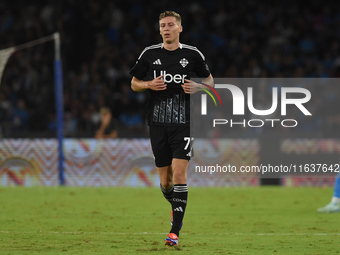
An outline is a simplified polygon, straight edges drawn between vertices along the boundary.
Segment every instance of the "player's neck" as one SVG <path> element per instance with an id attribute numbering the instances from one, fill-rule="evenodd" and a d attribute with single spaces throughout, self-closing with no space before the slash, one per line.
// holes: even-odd
<path id="1" fill-rule="evenodd" d="M 179 48 L 180 46 L 180 45 L 179 41 L 174 42 L 168 43 L 164 42 L 163 45 L 164 49 L 165 49 L 169 51 L 173 51 Z"/>

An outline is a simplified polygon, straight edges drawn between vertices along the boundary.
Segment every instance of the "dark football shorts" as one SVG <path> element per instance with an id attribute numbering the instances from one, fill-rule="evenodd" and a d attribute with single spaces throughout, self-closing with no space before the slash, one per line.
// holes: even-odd
<path id="1" fill-rule="evenodd" d="M 190 160 L 192 153 L 192 139 L 194 139 L 190 137 L 190 126 L 164 126 L 151 125 L 149 128 L 151 144 L 153 152 L 155 159 L 155 163 L 157 167 L 162 167 L 171 165 L 173 158 Z"/>

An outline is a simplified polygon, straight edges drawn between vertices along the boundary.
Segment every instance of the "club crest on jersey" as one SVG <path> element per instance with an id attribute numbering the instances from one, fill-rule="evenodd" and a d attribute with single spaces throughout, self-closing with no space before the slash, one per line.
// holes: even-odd
<path id="1" fill-rule="evenodd" d="M 159 75 L 158 75 L 156 70 L 154 70 L 154 78 L 158 78 L 156 77 L 163 75 L 163 79 L 165 83 L 172 83 L 172 82 L 180 84 L 184 84 L 184 80 L 187 75 L 186 74 L 180 75 L 182 74 L 176 74 L 174 75 L 166 73 L 166 71 L 161 70 Z"/>
<path id="2" fill-rule="evenodd" d="M 184 68 L 189 64 L 188 60 L 184 58 L 179 61 L 179 62 L 182 66 Z"/>

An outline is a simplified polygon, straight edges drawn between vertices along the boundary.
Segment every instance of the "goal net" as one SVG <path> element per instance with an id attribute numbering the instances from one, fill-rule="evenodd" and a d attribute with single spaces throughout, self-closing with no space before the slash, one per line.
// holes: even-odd
<path id="1" fill-rule="evenodd" d="M 6 66 L 12 54 L 18 51 L 30 48 L 50 41 L 54 41 L 54 67 L 53 71 L 54 75 L 54 91 L 56 115 L 56 124 L 57 140 L 58 154 L 57 158 L 58 162 L 58 170 L 59 184 L 64 186 L 64 175 L 63 166 L 64 162 L 63 145 L 63 108 L 62 85 L 62 74 L 60 52 L 60 36 L 58 32 L 52 34 L 52 35 L 40 38 L 36 40 L 24 43 L 19 45 L 4 49 L 0 50 L 0 89 L 3 75 Z M 35 167 L 34 168 L 35 162 L 30 162 L 29 160 L 25 160 L 18 162 L 18 160 L 15 156 L 15 153 L 10 151 L 6 151 L 6 142 L 4 142 L 0 148 L 0 154 L 2 155 L 9 154 L 13 156 L 10 159 L 14 165 L 17 165 L 23 171 L 34 171 Z M 6 164 L 0 160 L 0 172 L 4 169 L 6 168 Z M 19 179 L 16 181 L 20 182 L 19 178 L 14 178 L 17 176 L 10 176 L 14 180 Z M 16 150 L 20 150 L 19 146 Z"/>

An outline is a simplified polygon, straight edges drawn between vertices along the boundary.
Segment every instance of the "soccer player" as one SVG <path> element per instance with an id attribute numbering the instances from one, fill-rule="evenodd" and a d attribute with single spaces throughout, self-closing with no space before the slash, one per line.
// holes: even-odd
<path id="1" fill-rule="evenodd" d="M 320 213 L 335 213 L 339 212 L 340 193 L 340 171 L 335 178 L 334 191 L 333 196 L 330 203 L 323 207 L 317 209 L 319 210 L 316 210 Z"/>
<path id="2" fill-rule="evenodd" d="M 213 80 L 203 54 L 195 47 L 180 43 L 179 36 L 183 29 L 181 25 L 181 16 L 174 11 L 166 11 L 159 16 L 160 34 L 164 42 L 144 48 L 135 65 L 130 72 L 133 77 L 131 83 L 132 90 L 138 92 L 146 91 L 149 96 L 147 111 L 147 120 L 149 127 L 151 144 L 160 180 L 160 187 L 164 196 L 170 203 L 172 207 L 171 214 L 171 221 L 172 227 L 165 240 L 165 245 L 178 245 L 178 238 L 187 203 L 188 194 L 187 181 L 187 168 L 191 155 L 191 146 L 187 145 L 191 141 L 190 130 L 190 94 L 198 91 L 198 86 L 203 86 L 190 80 L 190 76 L 194 73 L 208 85 L 213 86 Z"/>

